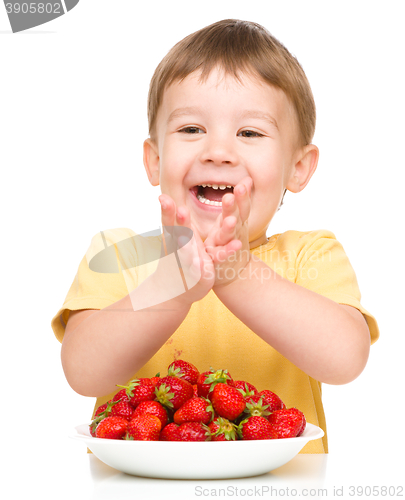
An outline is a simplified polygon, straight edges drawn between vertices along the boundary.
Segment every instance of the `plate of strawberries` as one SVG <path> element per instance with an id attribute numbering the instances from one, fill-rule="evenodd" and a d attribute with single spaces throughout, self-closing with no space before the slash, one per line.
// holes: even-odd
<path id="1" fill-rule="evenodd" d="M 111 467 L 129 474 L 147 477 L 177 479 L 217 479 L 247 477 L 266 473 L 285 464 L 300 452 L 308 441 L 321 438 L 324 434 L 322 429 L 307 422 L 303 413 L 298 408 L 287 408 L 278 395 L 269 390 L 258 391 L 250 382 L 233 379 L 227 369 L 205 371 L 200 373 L 194 365 L 184 360 L 176 360 L 167 368 L 167 375 L 134 379 L 120 389 L 112 399 L 97 409 L 91 423 L 77 426 L 71 437 L 84 442 L 99 459 Z"/>

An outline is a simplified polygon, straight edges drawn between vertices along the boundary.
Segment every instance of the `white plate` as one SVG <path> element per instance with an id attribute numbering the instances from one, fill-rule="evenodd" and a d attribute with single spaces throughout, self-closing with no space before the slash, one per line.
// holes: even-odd
<path id="1" fill-rule="evenodd" d="M 294 438 L 265 440 L 220 442 L 173 442 L 151 441 L 131 441 L 93 438 L 89 432 L 89 425 L 85 424 L 75 427 L 76 432 L 69 437 L 84 442 L 97 458 L 106 464 L 118 470 L 128 474 L 146 477 L 172 479 L 219 479 L 248 477 L 266 473 L 283 465 L 295 457 L 308 441 L 321 438 L 324 434 L 323 429 L 308 423 L 302 436 Z"/>

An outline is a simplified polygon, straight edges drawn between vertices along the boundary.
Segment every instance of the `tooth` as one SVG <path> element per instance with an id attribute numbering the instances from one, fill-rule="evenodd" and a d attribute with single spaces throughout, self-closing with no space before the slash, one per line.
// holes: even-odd
<path id="1" fill-rule="evenodd" d="M 212 185 L 212 188 L 217 190 L 218 189 L 218 185 Z"/>
<path id="2" fill-rule="evenodd" d="M 213 206 L 222 206 L 222 202 L 218 202 L 209 200 L 205 198 L 205 197 L 201 195 L 197 195 L 197 199 L 202 203 Z"/>
<path id="3" fill-rule="evenodd" d="M 223 190 L 226 189 L 227 186 L 223 185 L 221 185 L 220 184 L 219 189 Z"/>
<path id="4" fill-rule="evenodd" d="M 228 188 L 232 188 L 232 186 L 230 185 L 225 186 Z"/>
<path id="5" fill-rule="evenodd" d="M 202 187 L 206 187 L 206 184 L 202 184 Z"/>

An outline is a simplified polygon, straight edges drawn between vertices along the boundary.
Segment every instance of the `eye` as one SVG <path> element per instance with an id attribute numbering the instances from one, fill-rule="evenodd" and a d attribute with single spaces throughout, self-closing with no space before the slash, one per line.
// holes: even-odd
<path id="1" fill-rule="evenodd" d="M 238 135 L 240 135 L 243 137 L 249 138 L 256 137 L 263 137 L 263 135 L 257 132 L 250 130 L 243 130 L 245 131 L 241 131 Z"/>
<path id="2" fill-rule="evenodd" d="M 188 126 L 183 128 L 178 131 L 184 133 L 189 134 L 195 134 L 204 133 L 204 131 L 198 127 L 192 126 Z"/>

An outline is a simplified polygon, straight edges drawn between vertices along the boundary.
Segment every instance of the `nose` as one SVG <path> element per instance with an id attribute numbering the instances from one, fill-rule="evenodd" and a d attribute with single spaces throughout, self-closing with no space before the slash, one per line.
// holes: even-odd
<path id="1" fill-rule="evenodd" d="M 213 136 L 209 137 L 207 133 L 207 136 L 201 156 L 202 163 L 210 163 L 218 166 L 225 165 L 230 165 L 237 164 L 238 160 L 238 155 L 233 141 L 231 137 L 225 135 L 221 136 Z"/>

